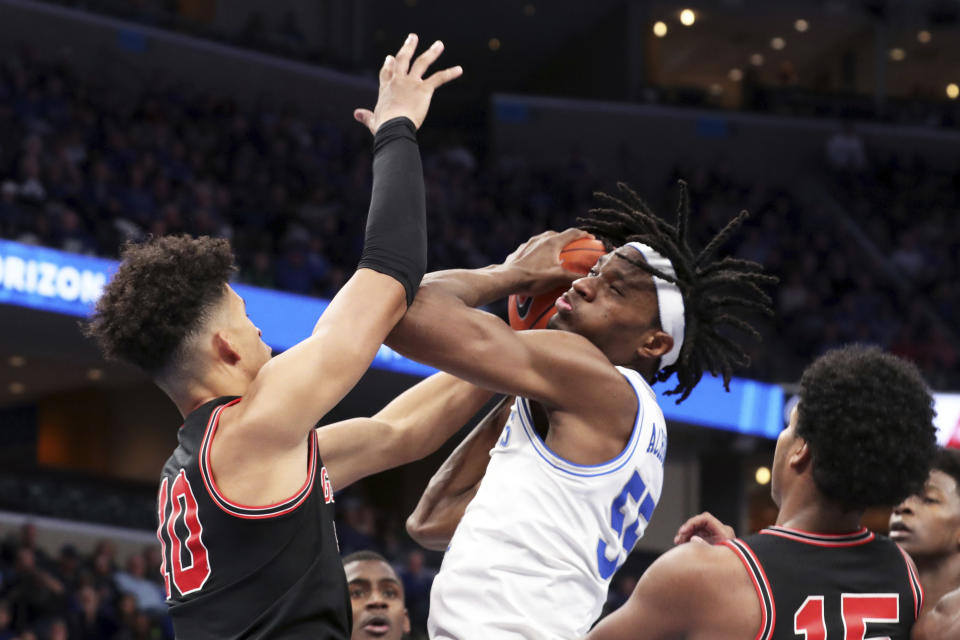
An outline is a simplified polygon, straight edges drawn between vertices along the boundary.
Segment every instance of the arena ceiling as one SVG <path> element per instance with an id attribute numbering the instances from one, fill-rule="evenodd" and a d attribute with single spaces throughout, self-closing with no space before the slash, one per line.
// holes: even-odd
<path id="1" fill-rule="evenodd" d="M 764 84 L 778 84 L 787 66 L 793 69 L 803 86 L 871 93 L 875 85 L 875 62 L 878 50 L 887 62 L 885 83 L 890 94 L 904 96 L 920 93 L 943 100 L 948 82 L 960 82 L 960 0 L 688 0 L 593 0 L 587 3 L 550 0 L 506 0 L 450 3 L 443 0 L 369 0 L 364 6 L 362 32 L 369 35 L 362 45 L 366 67 L 377 68 L 386 50 L 415 30 L 427 41 L 444 38 L 449 63 L 461 63 L 486 91 L 587 95 L 613 99 L 628 98 L 631 38 L 642 31 L 639 54 L 645 61 L 641 72 L 652 85 L 697 87 L 733 94 L 739 81 L 731 70 L 754 71 Z M 695 11 L 694 24 L 682 26 L 679 13 L 686 7 Z M 668 30 L 662 39 L 652 35 L 652 25 L 661 20 Z"/>

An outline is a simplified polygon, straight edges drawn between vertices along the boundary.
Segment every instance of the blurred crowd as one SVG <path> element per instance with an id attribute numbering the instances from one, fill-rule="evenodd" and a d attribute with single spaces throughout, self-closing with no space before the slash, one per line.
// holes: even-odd
<path id="1" fill-rule="evenodd" d="M 32 523 L 25 523 L 16 534 L 5 539 L 0 547 L 0 640 L 156 640 L 173 638 L 172 628 L 166 610 L 160 577 L 160 555 L 158 546 L 149 545 L 121 560 L 112 541 L 102 539 L 89 554 L 81 553 L 69 543 L 64 544 L 57 555 L 51 555 L 37 544 L 37 529 Z"/>
<path id="2" fill-rule="evenodd" d="M 79 80 L 66 65 L 41 62 L 24 49 L 5 58 L 0 69 L 0 234 L 10 240 L 114 257 L 123 241 L 171 233 L 209 234 L 231 238 L 239 260 L 241 281 L 307 295 L 332 296 L 353 270 L 360 251 L 371 180 L 368 134 L 360 127 L 346 129 L 292 113 L 246 112 L 231 101 L 182 88 L 157 90 L 129 96 Z M 960 177 L 927 170 L 920 160 L 891 159 L 871 162 L 856 134 L 845 130 L 826 144 L 834 191 L 891 270 L 862 253 L 830 212 L 803 208 L 791 190 L 772 184 L 741 184 L 724 167 L 681 167 L 676 174 L 690 181 L 697 232 L 705 239 L 743 207 L 754 214 L 730 248 L 740 256 L 760 261 L 782 279 L 776 293 L 778 316 L 765 330 L 765 343 L 753 349 L 753 366 L 745 375 L 776 381 L 794 380 L 806 360 L 830 347 L 850 341 L 874 342 L 917 360 L 937 389 L 960 385 L 956 333 L 948 328 L 957 311 L 960 232 L 956 223 Z M 430 224 L 429 268 L 476 267 L 500 260 L 528 236 L 548 228 L 564 228 L 593 204 L 592 191 L 611 186 L 576 149 L 549 167 L 533 166 L 516 154 L 481 159 L 475 150 L 453 142 L 425 147 L 424 162 Z M 657 211 L 673 211 L 676 191 L 672 183 L 650 198 Z"/>

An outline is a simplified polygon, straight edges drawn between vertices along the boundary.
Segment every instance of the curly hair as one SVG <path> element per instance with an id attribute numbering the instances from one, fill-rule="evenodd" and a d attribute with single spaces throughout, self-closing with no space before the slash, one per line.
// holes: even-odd
<path id="1" fill-rule="evenodd" d="M 672 225 L 656 215 L 636 193 L 622 182 L 617 185 L 624 199 L 597 192 L 596 197 L 611 206 L 591 210 L 588 217 L 578 218 L 578 224 L 603 242 L 609 251 L 635 240 L 646 244 L 671 261 L 677 277 L 665 274 L 641 260 L 626 259 L 636 267 L 678 286 L 684 303 L 685 321 L 684 340 L 676 363 L 658 370 L 655 381 L 665 381 L 675 372 L 678 384 L 667 395 L 679 394 L 678 404 L 689 396 L 705 371 L 722 376 L 724 386 L 729 392 L 729 383 L 735 366 L 747 366 L 751 360 L 742 347 L 723 332 L 726 327 L 737 329 L 756 339 L 761 337 L 754 327 L 736 313 L 742 311 L 754 311 L 769 316 L 773 315 L 772 299 L 760 287 L 778 282 L 776 277 L 761 273 L 763 266 L 755 262 L 727 257 L 715 261 L 714 254 L 749 215 L 742 210 L 697 254 L 690 248 L 687 238 L 690 202 L 685 182 L 679 181 L 680 195 L 676 225 Z"/>
<path id="2" fill-rule="evenodd" d="M 954 449 L 942 448 L 938 450 L 932 465 L 932 470 L 940 471 L 948 475 L 954 479 L 957 484 L 957 490 L 960 494 L 960 452 Z"/>
<path id="3" fill-rule="evenodd" d="M 804 372 L 801 379 L 796 433 L 806 441 L 811 450 L 814 482 L 822 494 L 849 509 L 894 505 L 923 488 L 937 450 L 932 397 L 915 365 L 874 347 L 852 345 L 830 351 L 816 359 Z"/>
<path id="4" fill-rule="evenodd" d="M 199 327 L 205 316 L 224 296 L 224 286 L 236 270 L 233 253 L 228 242 L 222 239 L 181 235 L 160 237 L 142 244 L 129 243 L 123 248 L 121 264 L 98 301 L 93 316 L 84 328 L 84 333 L 97 341 L 105 356 L 135 365 L 155 377 L 164 373 L 182 357 L 179 351 L 185 339 Z"/>

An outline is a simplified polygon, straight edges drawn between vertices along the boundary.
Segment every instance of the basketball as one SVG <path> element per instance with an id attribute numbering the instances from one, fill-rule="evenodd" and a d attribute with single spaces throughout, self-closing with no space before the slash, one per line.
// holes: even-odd
<path id="1" fill-rule="evenodd" d="M 565 292 L 568 287 L 560 287 L 554 290 L 535 296 L 525 296 L 511 295 L 508 300 L 508 313 L 510 326 L 515 330 L 544 329 L 556 310 L 554 304 L 557 298 Z M 565 269 L 585 276 L 601 256 L 607 252 L 602 242 L 592 238 L 581 238 L 568 243 L 559 254 L 560 262 Z"/>

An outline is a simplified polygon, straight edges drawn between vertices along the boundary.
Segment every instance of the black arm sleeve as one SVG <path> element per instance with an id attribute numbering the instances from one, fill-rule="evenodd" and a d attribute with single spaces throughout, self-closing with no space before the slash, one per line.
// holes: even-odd
<path id="1" fill-rule="evenodd" d="M 405 287 L 408 306 L 412 302 L 426 268 L 427 250 L 425 191 L 421 161 L 413 122 L 404 117 L 390 120 L 379 127 L 374 139 L 373 180 L 372 196 L 367 221 L 364 247 L 358 268 L 368 268 L 392 277 Z"/>

